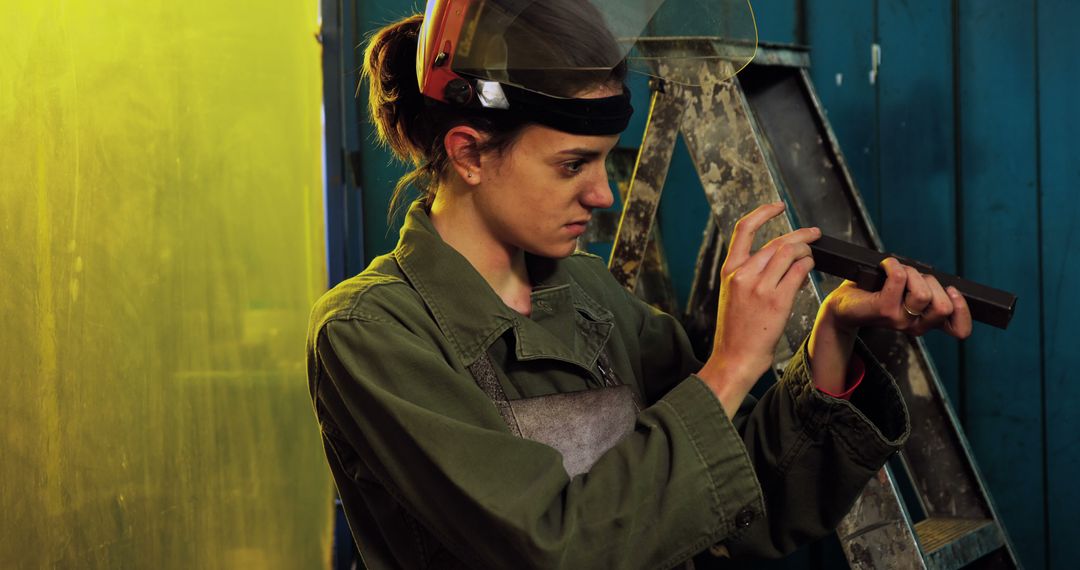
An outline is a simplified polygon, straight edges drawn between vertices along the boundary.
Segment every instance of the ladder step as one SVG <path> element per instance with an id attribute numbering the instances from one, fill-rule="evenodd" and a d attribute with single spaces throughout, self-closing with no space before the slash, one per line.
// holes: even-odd
<path id="1" fill-rule="evenodd" d="M 960 568 L 1004 546 L 1004 540 L 997 526 L 991 519 L 940 518 L 927 518 L 915 524 L 915 529 L 923 549 L 928 569 L 939 570 L 950 570 Z"/>

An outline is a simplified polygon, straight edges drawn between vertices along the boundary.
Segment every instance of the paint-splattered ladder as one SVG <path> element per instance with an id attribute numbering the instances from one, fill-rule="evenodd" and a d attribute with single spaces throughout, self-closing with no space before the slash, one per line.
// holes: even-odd
<path id="1" fill-rule="evenodd" d="M 664 77 L 664 65 L 685 65 L 686 58 L 665 58 L 665 54 L 699 49 L 698 88 L 654 82 L 648 125 L 632 171 L 609 266 L 614 275 L 630 290 L 637 290 L 642 270 L 666 273 L 659 247 L 648 245 L 677 135 L 682 134 L 706 193 L 711 212 L 686 313 L 687 329 L 707 347 L 714 324 L 719 271 L 724 255 L 724 237 L 730 235 L 737 218 L 760 204 L 782 199 L 788 203 L 788 219 L 774 220 L 759 233 L 757 246 L 797 226 L 818 225 L 825 234 L 882 251 L 882 244 L 869 218 L 807 75 L 808 55 L 798 48 L 762 46 L 754 62 L 733 80 L 725 80 L 729 64 L 717 55 L 719 40 L 681 38 L 678 42 L 655 41 L 649 46 Z M 912 434 L 899 459 L 888 464 L 869 484 L 837 531 L 852 568 L 913 568 L 940 569 L 965 567 L 1016 568 L 1017 560 L 922 340 L 889 331 L 867 330 L 859 335 L 897 379 L 912 414 Z M 794 313 L 777 350 L 776 367 L 782 367 L 810 330 L 821 299 L 841 281 L 828 275 L 817 275 L 797 296 Z M 652 286 L 650 296 L 666 308 L 673 306 L 669 286 Z M 643 278 L 662 283 L 667 275 L 647 275 Z"/>

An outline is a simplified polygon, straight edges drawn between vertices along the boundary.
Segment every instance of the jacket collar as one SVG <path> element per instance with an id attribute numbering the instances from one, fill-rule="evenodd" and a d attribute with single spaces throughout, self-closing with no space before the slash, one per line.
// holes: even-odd
<path id="1" fill-rule="evenodd" d="M 523 316 L 507 306 L 469 262 L 439 236 L 421 202 L 417 201 L 409 208 L 394 256 L 402 270 L 429 309 L 443 333 L 457 349 L 462 362 L 468 366 L 508 329 L 514 330 L 516 357 L 520 360 L 554 358 L 591 368 L 612 327 L 612 314 L 587 294 L 570 276 L 564 259 L 551 259 L 527 254 L 530 276 L 534 282 L 532 298 L 532 318 Z"/>

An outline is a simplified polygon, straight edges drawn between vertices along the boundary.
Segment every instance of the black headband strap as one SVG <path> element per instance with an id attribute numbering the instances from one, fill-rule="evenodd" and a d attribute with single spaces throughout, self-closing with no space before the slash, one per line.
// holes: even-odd
<path id="1" fill-rule="evenodd" d="M 511 85 L 473 78 L 469 80 L 460 77 L 447 85 L 447 104 L 485 113 L 507 113 L 523 120 L 540 124 L 571 134 L 601 136 L 618 134 L 625 130 L 633 113 L 629 88 L 623 85 L 622 94 L 600 98 L 563 98 L 551 96 Z"/>
<path id="2" fill-rule="evenodd" d="M 630 90 L 624 86 L 622 93 L 611 97 L 579 99 L 570 99 L 554 97 L 504 84 L 502 86 L 509 104 L 509 112 L 515 113 L 536 122 L 567 133 L 583 135 L 612 135 L 621 133 L 628 125 L 634 109 L 630 102 Z"/>

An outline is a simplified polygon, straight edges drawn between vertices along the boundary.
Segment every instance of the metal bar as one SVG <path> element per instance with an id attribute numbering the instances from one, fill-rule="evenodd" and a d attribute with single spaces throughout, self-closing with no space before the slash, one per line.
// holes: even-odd
<path id="1" fill-rule="evenodd" d="M 894 254 L 886 254 L 824 235 L 810 245 L 815 262 L 815 269 L 856 282 L 859 287 L 868 291 L 880 291 L 886 280 L 886 274 L 880 263 L 890 256 L 924 274 L 934 275 L 943 287 L 953 286 L 966 298 L 973 319 L 1005 330 L 1013 315 L 1017 298 L 1013 294 L 937 270 L 920 262 Z"/>

